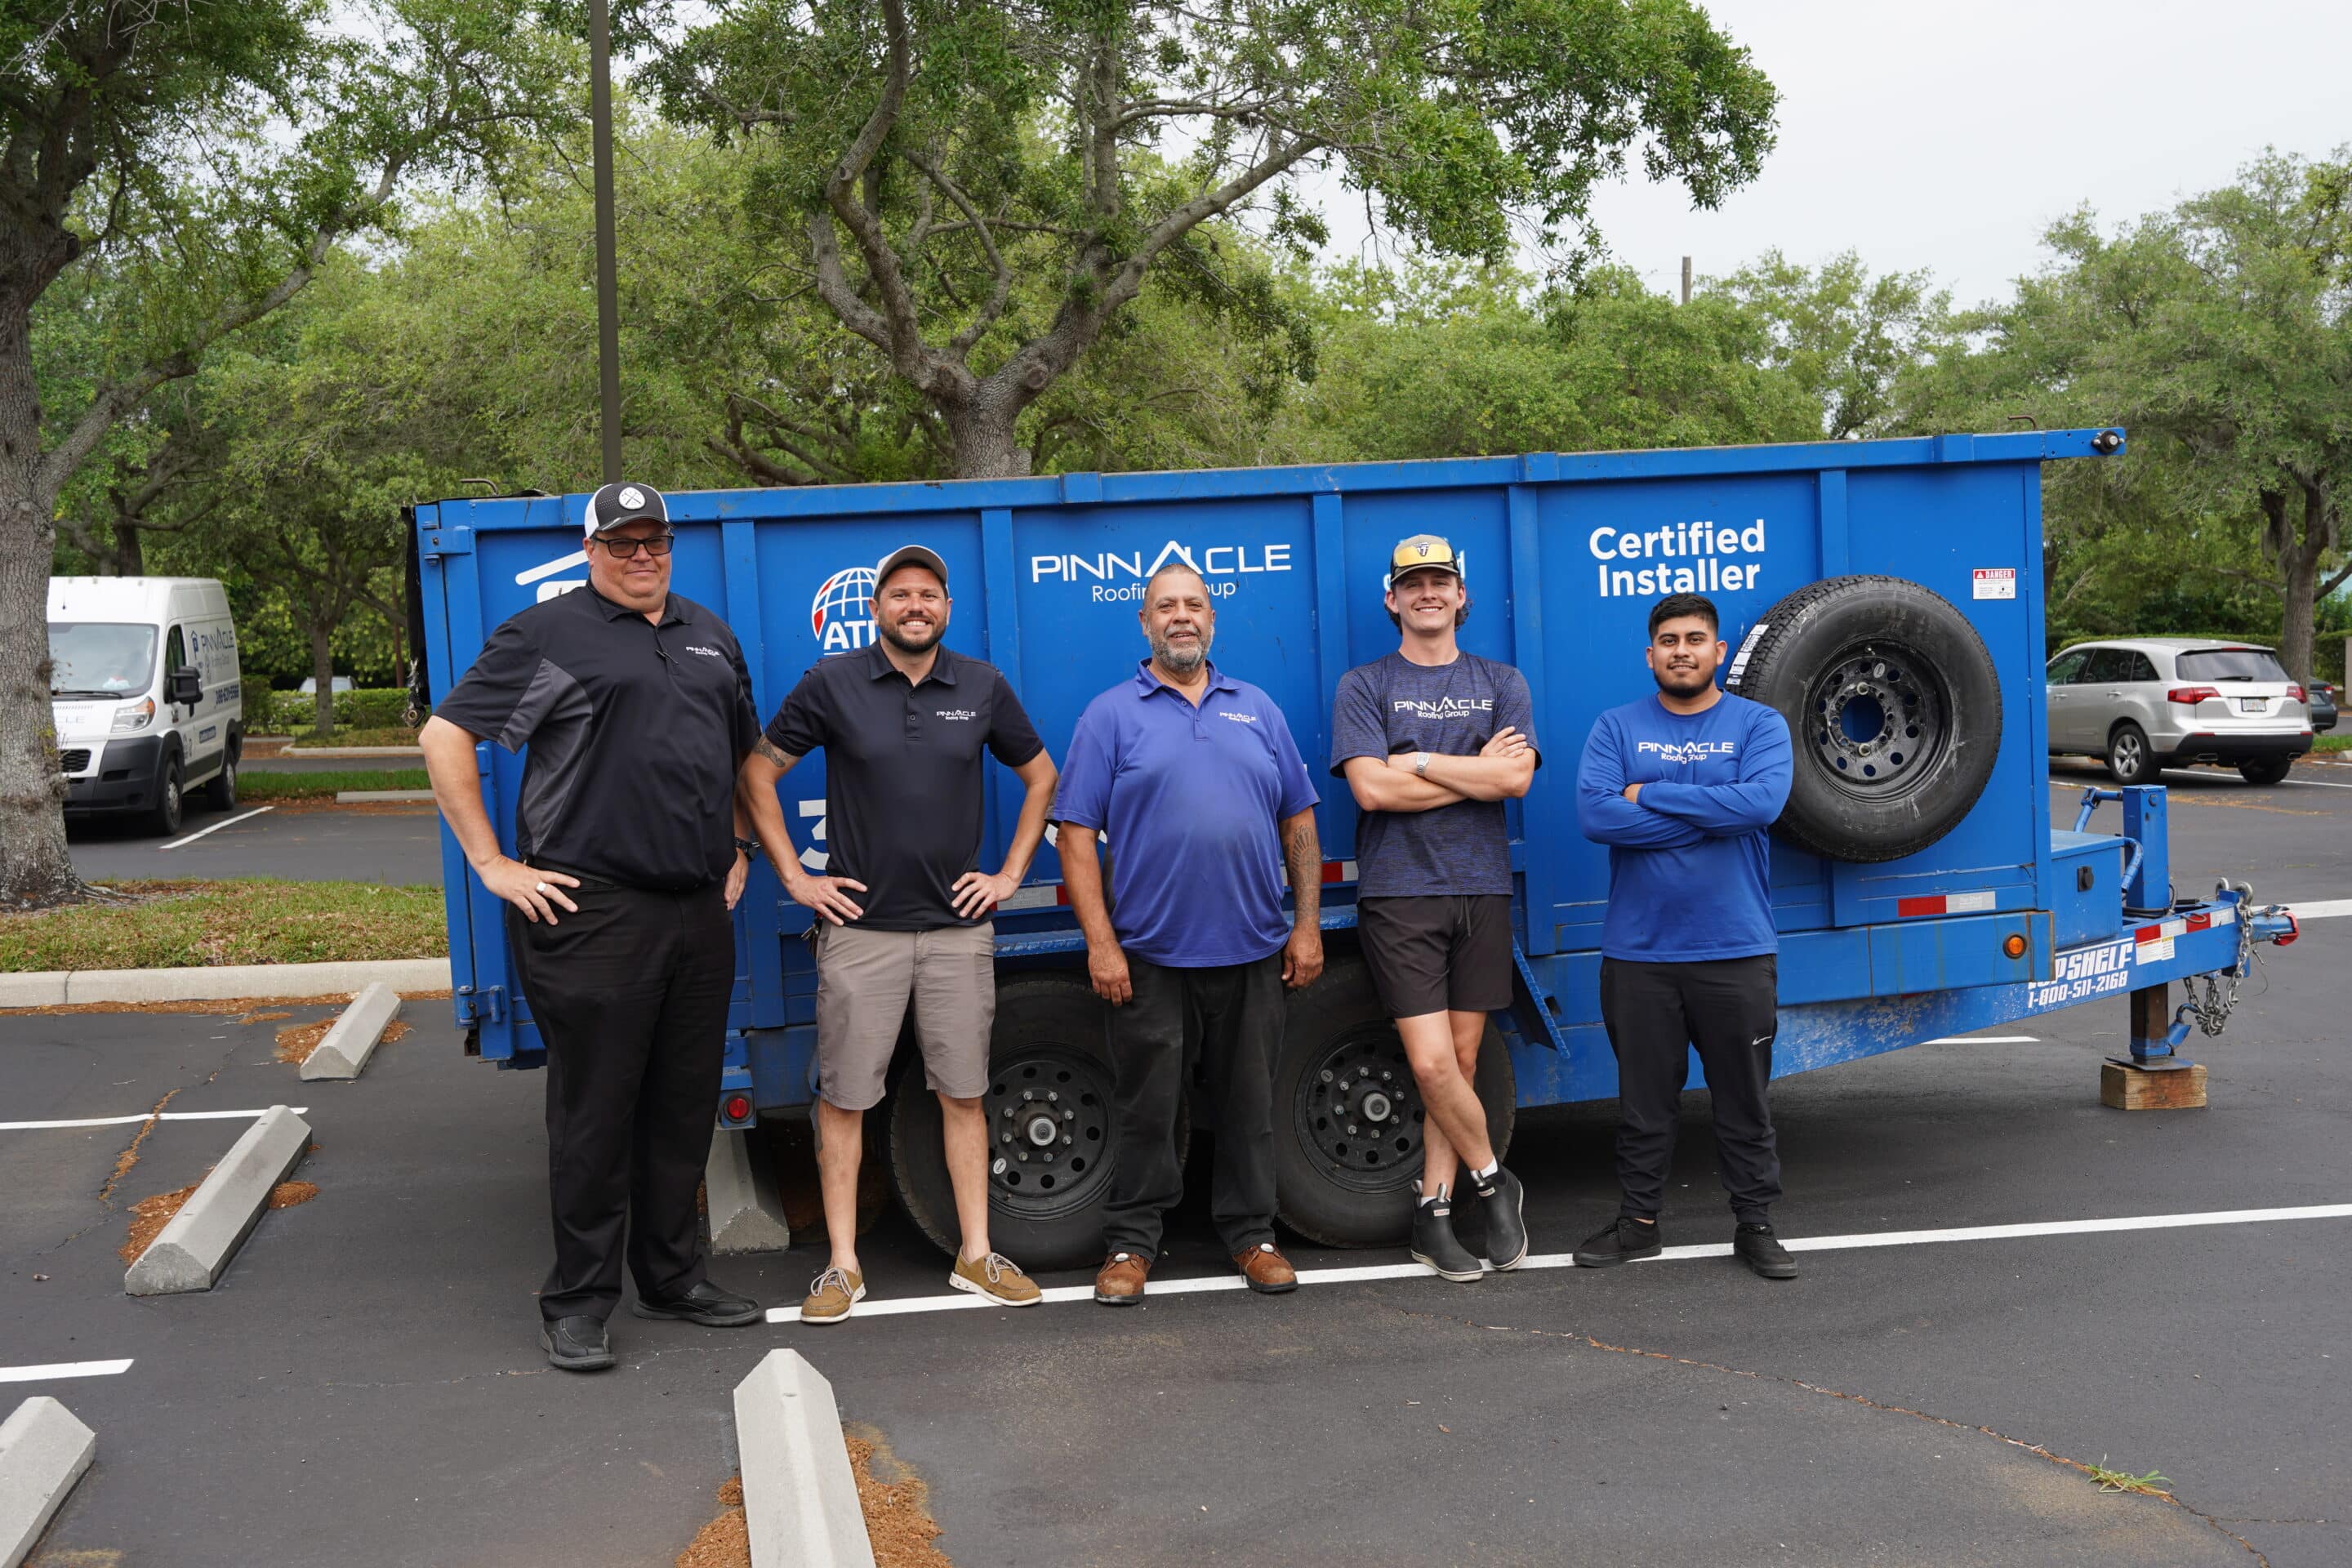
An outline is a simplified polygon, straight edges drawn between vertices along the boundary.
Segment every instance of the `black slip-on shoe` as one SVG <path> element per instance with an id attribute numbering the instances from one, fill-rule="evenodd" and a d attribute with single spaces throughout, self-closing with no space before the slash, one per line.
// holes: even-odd
<path id="1" fill-rule="evenodd" d="M 1456 1238 L 1451 1224 L 1451 1203 L 1443 1186 L 1436 1196 L 1416 1202 L 1412 1219 L 1411 1257 L 1443 1278 L 1454 1282 L 1471 1282 L 1481 1278 L 1485 1270 L 1480 1258 L 1467 1250 Z"/>
<path id="2" fill-rule="evenodd" d="M 610 1368 L 615 1363 L 604 1321 L 593 1316 L 577 1315 L 543 1322 L 540 1340 L 551 1365 L 562 1371 L 587 1372 Z"/>
<path id="3" fill-rule="evenodd" d="M 1491 1178 L 1471 1177 L 1479 1195 L 1478 1210 L 1484 1221 L 1486 1248 L 1485 1256 L 1491 1267 L 1500 1271 L 1517 1268 L 1527 1257 L 1529 1246 L 1523 1217 L 1524 1190 L 1520 1182 L 1507 1171 L 1499 1167 Z"/>
<path id="4" fill-rule="evenodd" d="M 1643 1224 L 1630 1216 L 1621 1215 L 1579 1246 L 1572 1258 L 1579 1268 L 1606 1268 L 1661 1255 L 1663 1247 L 1657 1224 Z"/>
<path id="5" fill-rule="evenodd" d="M 631 1311 L 639 1318 L 679 1320 L 711 1327 L 744 1326 L 763 1320 L 763 1309 L 752 1299 L 730 1292 L 706 1279 L 679 1295 L 648 1300 L 641 1298 L 632 1302 Z"/>
<path id="6" fill-rule="evenodd" d="M 1765 1223 L 1743 1222 L 1738 1225 L 1733 1240 L 1734 1255 L 1759 1277 L 1771 1279 L 1791 1279 L 1798 1277 L 1798 1267 L 1792 1255 L 1779 1242 L 1771 1226 Z"/>

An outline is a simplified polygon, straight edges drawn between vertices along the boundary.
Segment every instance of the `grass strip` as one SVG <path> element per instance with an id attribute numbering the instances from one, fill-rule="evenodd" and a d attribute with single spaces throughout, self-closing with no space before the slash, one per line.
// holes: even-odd
<path id="1" fill-rule="evenodd" d="M 340 792 L 424 789 L 430 787 L 427 771 L 421 767 L 412 768 L 323 772 L 278 772 L 249 768 L 241 772 L 237 783 L 239 801 L 258 804 L 290 800 L 331 799 Z"/>
<path id="2" fill-rule="evenodd" d="M 298 733 L 290 745 L 295 749 L 386 746 L 415 746 L 419 731 L 403 726 L 362 728 L 338 728 L 331 739 L 322 739 L 308 729 Z"/>
<path id="3" fill-rule="evenodd" d="M 26 913 L 0 913 L 0 972 L 186 967 L 443 957 L 447 952 L 442 892 L 433 886 L 385 886 L 350 882 L 296 882 L 266 878 L 206 881 L 130 881 L 109 885 L 131 901 L 116 904 L 89 903 Z"/>
<path id="4" fill-rule="evenodd" d="M 2329 732 L 2315 736 L 2315 752 L 2326 752 L 2352 750 L 2352 732 L 2341 733 Z"/>

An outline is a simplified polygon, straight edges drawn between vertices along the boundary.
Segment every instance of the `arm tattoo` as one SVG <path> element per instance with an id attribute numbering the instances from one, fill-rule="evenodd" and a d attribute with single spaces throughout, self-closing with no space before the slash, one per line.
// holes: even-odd
<path id="1" fill-rule="evenodd" d="M 1311 816 L 1287 832 L 1285 847 L 1290 879 L 1301 924 L 1319 925 L 1319 900 L 1322 868 L 1316 826 Z"/>
<path id="2" fill-rule="evenodd" d="M 762 734 L 756 742 L 753 749 L 756 753 L 782 770 L 788 770 L 794 766 L 798 759 L 783 751 Z"/>

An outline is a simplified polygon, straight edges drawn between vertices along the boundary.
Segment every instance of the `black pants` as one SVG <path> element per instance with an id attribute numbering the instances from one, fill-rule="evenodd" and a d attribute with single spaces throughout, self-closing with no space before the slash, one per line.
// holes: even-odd
<path id="1" fill-rule="evenodd" d="M 1196 1038 L 1207 1073 L 1210 1102 L 1215 1116 L 1212 1215 L 1227 1253 L 1237 1253 L 1272 1240 L 1276 1194 L 1272 1083 L 1286 1016 L 1280 952 L 1252 963 L 1197 968 L 1168 968 L 1129 955 L 1132 996 L 1125 1005 L 1109 1009 L 1109 1039 L 1116 1072 L 1114 1123 L 1118 1143 L 1106 1213 L 1105 1250 L 1156 1258 L 1162 1240 L 1164 1214 L 1181 1196 L 1182 1180 L 1176 1135 L 1178 1110 L 1187 1084 L 1186 1041 Z"/>
<path id="2" fill-rule="evenodd" d="M 705 1278 L 697 1196 L 712 1136 L 734 963 L 732 925 L 719 885 L 677 893 L 613 888 L 572 889 L 578 912 L 557 911 L 559 924 L 534 923 L 509 908 L 508 931 L 521 986 L 547 1048 L 546 1112 L 555 1259 L 539 1300 L 543 1317 L 608 1316 L 619 1301 L 624 1253 L 641 1298 L 686 1291 Z"/>
<path id="3" fill-rule="evenodd" d="M 1765 956 L 1696 963 L 1646 963 L 1603 959 L 1600 985 L 1602 1016 L 1620 1069 L 1620 1111 L 1615 1150 L 1623 1214 L 1646 1220 L 1658 1216 L 1676 1133 L 1680 1098 L 1687 1078 L 1687 1047 L 1696 1046 L 1711 1095 L 1718 1173 L 1738 1219 L 1763 1221 L 1781 1193 L 1780 1167 L 1768 1101 L 1773 1041 L 1777 1033 L 1777 958 Z"/>

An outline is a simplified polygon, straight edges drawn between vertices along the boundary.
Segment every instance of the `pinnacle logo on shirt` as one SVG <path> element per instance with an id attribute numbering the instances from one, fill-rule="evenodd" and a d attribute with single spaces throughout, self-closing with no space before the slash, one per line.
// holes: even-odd
<path id="1" fill-rule="evenodd" d="M 1253 724 L 1258 722 L 1258 716 L 1253 713 L 1241 712 L 1229 710 L 1219 710 L 1219 716 L 1234 721 L 1248 724 Z"/>
<path id="2" fill-rule="evenodd" d="M 1736 742 L 1656 742 L 1644 741 L 1635 744 L 1636 754 L 1654 754 L 1664 762 L 1685 765 L 1701 762 L 1713 757 L 1727 757 L 1736 754 Z"/>
<path id="3" fill-rule="evenodd" d="M 685 650 L 689 653 L 704 657 L 721 658 L 725 657 L 719 649 L 696 645 L 687 645 Z"/>
<path id="4" fill-rule="evenodd" d="M 971 721 L 978 717 L 976 710 L 943 710 L 935 711 L 935 717 L 942 721 Z"/>
<path id="5" fill-rule="evenodd" d="M 1392 711 L 1411 713 L 1417 717 L 1442 721 L 1471 717 L 1493 711 L 1493 699 L 1463 700 L 1448 697 L 1434 702 L 1401 699 L 1392 700 Z"/>

